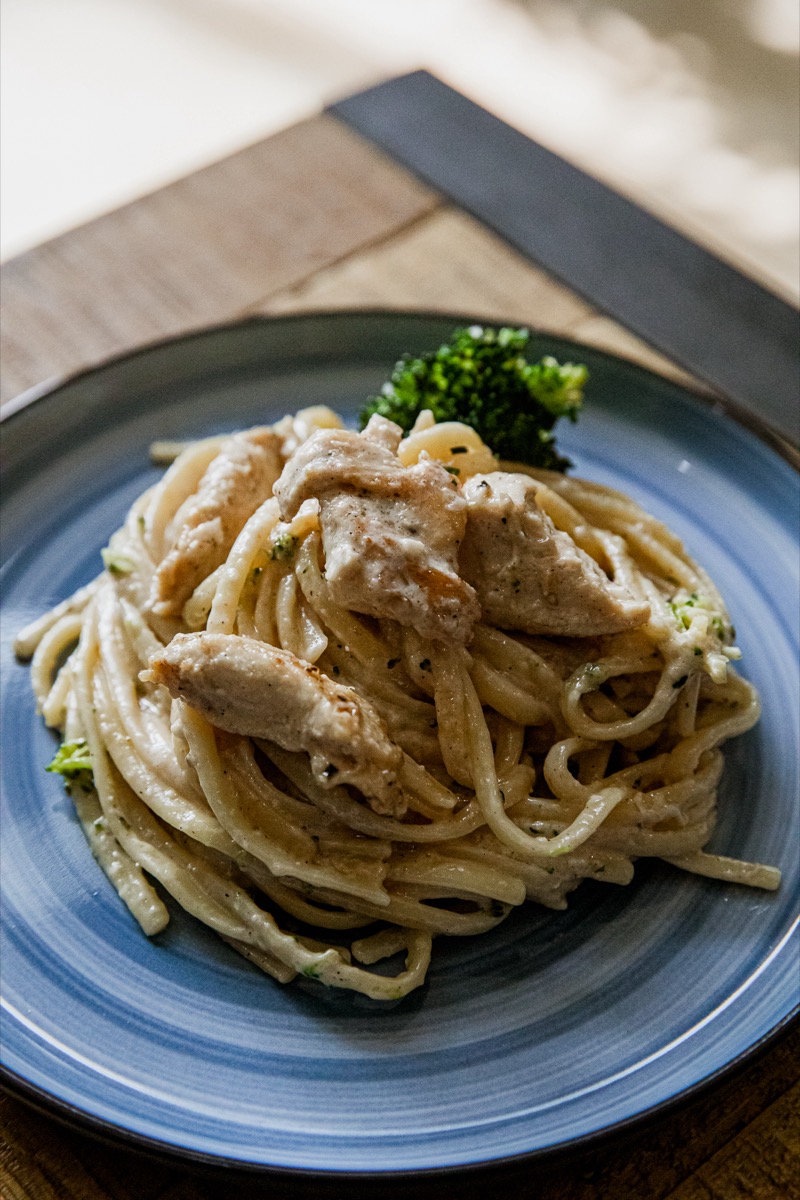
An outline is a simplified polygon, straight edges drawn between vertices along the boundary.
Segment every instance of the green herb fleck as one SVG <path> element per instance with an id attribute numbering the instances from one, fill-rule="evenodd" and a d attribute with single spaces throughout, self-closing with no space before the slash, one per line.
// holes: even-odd
<path id="1" fill-rule="evenodd" d="M 92 760 L 86 740 L 82 738 L 73 741 L 62 743 L 51 762 L 45 769 L 49 772 L 61 774 L 68 783 L 77 782 L 84 787 L 90 786 L 92 782 Z"/>
<path id="2" fill-rule="evenodd" d="M 102 549 L 101 554 L 105 568 L 113 575 L 118 576 L 129 575 L 135 568 L 135 561 L 127 555 L 113 549 L 109 546 Z"/>
<path id="3" fill-rule="evenodd" d="M 273 561 L 283 561 L 292 558 L 294 554 L 299 540 L 296 536 L 286 533 L 275 538 L 271 551 L 270 556 Z"/>
<path id="4" fill-rule="evenodd" d="M 582 682 L 586 685 L 597 688 L 607 680 L 607 672 L 603 665 L 589 662 L 585 664 L 581 670 Z"/>

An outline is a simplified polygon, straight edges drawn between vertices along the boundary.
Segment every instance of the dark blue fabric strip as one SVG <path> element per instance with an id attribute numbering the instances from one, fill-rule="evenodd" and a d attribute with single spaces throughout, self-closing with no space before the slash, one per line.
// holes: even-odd
<path id="1" fill-rule="evenodd" d="M 333 105 L 329 111 L 384 150 L 598 307 L 675 361 L 795 441 L 800 440 L 800 326 L 798 310 L 628 200 L 512 128 L 423 70 L 388 81 Z"/>

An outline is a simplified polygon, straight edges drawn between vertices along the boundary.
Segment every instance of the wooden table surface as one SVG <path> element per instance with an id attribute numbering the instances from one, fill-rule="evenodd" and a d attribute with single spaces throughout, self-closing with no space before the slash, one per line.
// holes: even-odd
<path id="1" fill-rule="evenodd" d="M 42 387 L 145 343 L 242 316 L 346 308 L 387 308 L 473 313 L 561 333 L 625 355 L 675 378 L 684 374 L 330 116 L 320 115 L 10 261 L 3 269 L 2 402 L 7 409 L 21 392 Z M 800 1195 L 800 1032 L 796 1026 L 742 1071 L 622 1140 L 582 1158 L 511 1171 L 501 1183 L 508 1195 L 548 1200 L 669 1197 L 674 1200 L 792 1197 Z M 0 1194 L 7 1200 L 203 1200 L 226 1195 L 288 1197 L 299 1190 L 292 1182 L 211 1176 L 96 1142 L 6 1096 L 0 1102 L 3 1138 L 0 1148 Z M 458 1185 L 458 1196 L 485 1195 L 491 1186 L 477 1176 Z M 417 1185 L 387 1189 L 393 1195 L 420 1195 Z M 443 1181 L 434 1194 L 452 1194 Z M 333 1194 L 355 1194 L 348 1186 Z"/>

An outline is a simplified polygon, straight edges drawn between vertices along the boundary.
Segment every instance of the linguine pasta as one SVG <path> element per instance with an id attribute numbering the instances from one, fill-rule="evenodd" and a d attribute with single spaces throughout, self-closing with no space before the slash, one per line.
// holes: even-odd
<path id="1" fill-rule="evenodd" d="M 139 498 L 104 553 L 105 569 L 96 580 L 18 635 L 17 653 L 32 658 L 32 682 L 44 719 L 78 755 L 65 775 L 93 854 L 146 934 L 157 934 L 169 921 L 159 887 L 261 969 L 285 983 L 300 974 L 384 1000 L 401 997 L 424 982 L 435 935 L 472 936 L 490 930 L 527 899 L 557 911 L 583 878 L 627 885 L 637 858 L 659 858 L 688 871 L 766 889 L 779 886 L 776 869 L 708 854 L 725 741 L 749 729 L 760 715 L 757 693 L 729 664 L 738 654 L 723 600 L 674 535 L 626 496 L 598 484 L 497 461 L 475 432 L 462 425 L 435 425 L 425 413 L 396 452 L 405 467 L 431 458 L 458 472 L 456 487 L 477 473 L 505 469 L 534 478 L 537 504 L 606 573 L 651 610 L 647 621 L 622 633 L 591 637 L 547 637 L 509 631 L 479 620 L 467 644 L 439 642 L 393 620 L 363 616 L 335 602 L 326 575 L 318 506 L 307 501 L 290 521 L 282 521 L 276 497 L 268 495 L 244 521 L 226 555 L 171 612 L 169 598 L 153 605 L 154 579 L 177 537 L 190 500 L 225 442 L 214 438 L 184 447 L 157 486 Z M 291 654 L 367 700 L 401 753 L 398 779 L 408 806 L 403 815 L 374 810 L 351 785 L 320 777 L 308 752 L 221 728 L 154 679 L 150 665 L 176 635 L 201 631 L 259 642 Z M 315 408 L 278 423 L 284 462 L 315 430 L 340 425 L 334 413 Z M 401 965 L 386 975 L 370 968 L 396 955 Z"/>

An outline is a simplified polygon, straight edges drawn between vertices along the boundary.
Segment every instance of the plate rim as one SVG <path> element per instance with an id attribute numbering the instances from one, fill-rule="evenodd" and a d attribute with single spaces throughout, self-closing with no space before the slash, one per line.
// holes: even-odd
<path id="1" fill-rule="evenodd" d="M 113 367 L 168 347 L 238 330 L 280 324 L 303 323 L 308 320 L 382 320 L 394 318 L 452 322 L 455 328 L 465 324 L 526 328 L 536 337 L 551 337 L 580 350 L 585 348 L 606 360 L 673 386 L 687 394 L 707 410 L 728 418 L 755 435 L 800 473 L 800 448 L 772 427 L 764 418 L 720 393 L 693 382 L 674 379 L 625 356 L 554 330 L 502 318 L 424 309 L 393 309 L 377 306 L 361 308 L 310 309 L 295 313 L 253 314 L 227 321 L 210 323 L 176 334 L 148 340 L 130 349 L 106 356 L 94 364 L 42 380 L 7 400 L 0 411 L 0 424 L 4 425 L 37 402 L 53 399 L 62 390 L 107 368 Z"/>
<path id="2" fill-rule="evenodd" d="M 756 1061 L 800 1023 L 800 1000 L 764 1034 L 707 1076 L 639 1112 L 628 1115 L 604 1127 L 555 1144 L 504 1156 L 432 1167 L 367 1170 L 304 1167 L 249 1161 L 174 1144 L 124 1127 L 62 1099 L 0 1063 L 0 1085 L 19 1101 L 104 1144 L 118 1145 L 151 1159 L 192 1166 L 206 1173 L 224 1172 L 229 1179 L 234 1171 L 249 1179 L 259 1175 L 310 1183 L 364 1184 L 397 1181 L 428 1181 L 509 1169 L 533 1162 L 553 1162 L 571 1152 L 583 1154 L 631 1134 L 690 1103 Z M 469 314 L 399 308 L 367 307 L 335 309 L 314 309 L 275 315 L 257 314 L 206 325 L 174 335 L 154 339 L 62 376 L 52 377 L 19 393 L 4 405 L 0 418 L 4 434 L 14 420 L 41 402 L 57 402 L 62 391 L 109 368 L 120 366 L 153 352 L 242 330 L 320 321 L 389 321 L 398 319 L 487 326 L 509 325 L 529 329 L 534 337 L 551 338 L 580 351 L 585 350 L 633 373 L 675 388 L 708 412 L 726 418 L 756 437 L 800 475 L 800 450 L 758 415 L 720 394 L 664 375 L 629 358 L 553 330 L 495 317 L 480 317 Z"/>
<path id="3" fill-rule="evenodd" d="M 245 1180 L 267 1176 L 309 1184 L 330 1183 L 361 1185 L 400 1182 L 434 1183 L 438 1180 L 460 1177 L 464 1180 L 482 1172 L 503 1172 L 535 1162 L 553 1164 L 571 1154 L 585 1155 L 641 1132 L 643 1128 L 691 1104 L 705 1094 L 755 1063 L 776 1043 L 789 1036 L 796 1026 L 800 1029 L 800 1005 L 800 1000 L 773 1028 L 735 1057 L 708 1076 L 658 1103 L 600 1129 L 553 1145 L 500 1157 L 436 1167 L 358 1171 L 351 1169 L 297 1167 L 247 1161 L 183 1147 L 123 1128 L 52 1095 L 0 1064 L 0 1085 L 10 1094 L 34 1110 L 58 1120 L 60 1124 L 106 1145 L 123 1145 L 125 1149 L 156 1161 L 167 1161 L 176 1166 L 189 1165 L 207 1175 L 222 1173 L 228 1178 L 239 1175 Z"/>

